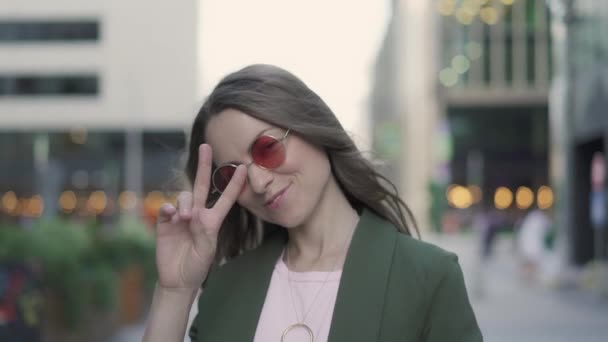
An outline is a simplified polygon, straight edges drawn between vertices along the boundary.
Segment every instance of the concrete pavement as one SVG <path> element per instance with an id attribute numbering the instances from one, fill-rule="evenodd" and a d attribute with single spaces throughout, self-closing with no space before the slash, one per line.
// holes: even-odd
<path id="1" fill-rule="evenodd" d="M 495 342 L 563 342 L 579 341 L 584 342 L 608 342 L 608 298 L 573 287 L 559 290 L 542 284 L 524 281 L 520 275 L 514 248 L 510 237 L 498 237 L 493 256 L 486 263 L 481 263 L 477 257 L 479 248 L 475 236 L 459 235 L 429 236 L 432 242 L 459 255 L 471 301 L 484 336 L 484 341 Z"/>

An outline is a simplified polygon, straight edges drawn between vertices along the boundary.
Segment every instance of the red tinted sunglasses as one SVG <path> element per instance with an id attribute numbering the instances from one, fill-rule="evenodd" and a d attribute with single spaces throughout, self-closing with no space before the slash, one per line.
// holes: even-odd
<path id="1" fill-rule="evenodd" d="M 249 153 L 252 158 L 252 162 L 261 168 L 269 170 L 278 168 L 285 161 L 286 155 L 286 149 L 283 143 L 290 131 L 289 128 L 281 138 L 277 138 L 271 135 L 261 135 L 256 138 L 249 148 Z M 212 182 L 216 192 L 222 193 L 228 185 L 238 165 L 233 163 L 226 163 L 217 167 L 212 174 Z"/>

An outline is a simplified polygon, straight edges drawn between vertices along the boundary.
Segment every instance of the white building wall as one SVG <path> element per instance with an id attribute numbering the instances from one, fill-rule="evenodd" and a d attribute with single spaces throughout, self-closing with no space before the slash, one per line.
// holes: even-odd
<path id="1" fill-rule="evenodd" d="M 41 74 L 58 73 L 98 73 L 100 96 L 36 96 L 0 97 L 0 128 L 5 129 L 63 129 L 77 126 L 100 129 L 116 129 L 133 126 L 145 129 L 181 129 L 189 126 L 201 100 L 196 92 L 198 71 L 197 62 L 197 30 L 198 2 L 194 0 L 172 2 L 132 0 L 128 1 L 111 0 L 105 1 L 56 0 L 51 2 L 28 0 L 4 0 L 0 5 L 0 21 L 41 19 L 50 20 L 98 19 L 100 24 L 100 39 L 96 42 L 0 42 L 0 74 L 31 73 Z"/>
<path id="2" fill-rule="evenodd" d="M 432 178 L 434 163 L 434 132 L 441 114 L 436 85 L 438 44 L 437 39 L 438 35 L 433 2 L 413 0 L 398 0 L 397 56 L 402 66 L 399 70 L 398 81 L 398 103 L 401 121 L 402 147 L 399 190 L 403 198 L 412 211 L 422 231 L 430 229 L 429 213 L 430 197 L 428 188 Z"/>

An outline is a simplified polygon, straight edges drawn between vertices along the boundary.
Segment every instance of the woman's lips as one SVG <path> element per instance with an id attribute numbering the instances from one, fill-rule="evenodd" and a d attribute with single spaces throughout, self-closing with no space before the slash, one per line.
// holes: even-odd
<path id="1" fill-rule="evenodd" d="M 266 204 L 266 207 L 271 209 L 275 209 L 279 208 L 284 201 L 284 200 L 291 185 L 290 183 L 289 185 L 284 188 L 270 203 Z"/>

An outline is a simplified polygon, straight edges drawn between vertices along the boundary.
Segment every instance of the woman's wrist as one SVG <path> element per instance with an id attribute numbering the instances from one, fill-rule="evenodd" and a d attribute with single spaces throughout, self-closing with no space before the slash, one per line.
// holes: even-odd
<path id="1" fill-rule="evenodd" d="M 199 288 L 181 287 L 164 287 L 157 282 L 156 285 L 156 292 L 160 295 L 164 297 L 171 298 L 178 298 L 182 297 L 186 298 L 190 298 L 198 293 Z"/>
<path id="2" fill-rule="evenodd" d="M 146 329 L 143 340 L 147 342 L 164 341 L 181 341 L 184 337 L 191 307 L 198 293 L 198 289 L 192 288 L 164 288 L 157 283 L 155 289 L 154 295 Z"/>

